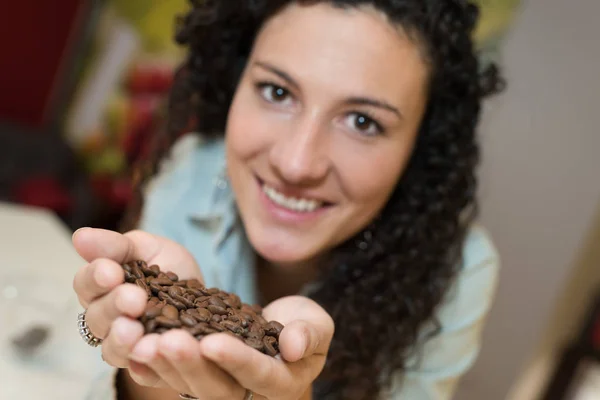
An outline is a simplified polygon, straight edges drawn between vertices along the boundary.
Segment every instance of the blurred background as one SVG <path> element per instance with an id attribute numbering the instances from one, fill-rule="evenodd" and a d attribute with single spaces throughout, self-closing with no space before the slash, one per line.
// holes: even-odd
<path id="1" fill-rule="evenodd" d="M 483 14 L 476 36 L 482 59 L 499 61 L 509 81 L 506 93 L 487 103 L 481 129 L 484 154 L 481 172 L 481 218 L 498 245 L 503 264 L 497 298 L 486 327 L 481 355 L 474 369 L 463 380 L 456 398 L 468 400 L 600 399 L 600 156 L 600 137 L 597 126 L 600 60 L 600 28 L 595 19 L 600 13 L 599 0 L 478 0 Z M 187 0 L 58 0 L 51 2 L 21 0 L 0 2 L 0 202 L 5 214 L 30 209 L 49 214 L 60 228 L 47 234 L 64 236 L 83 225 L 116 229 L 131 195 L 131 166 L 146 153 L 150 136 L 162 126 L 164 102 L 174 66 L 181 60 L 182 50 L 173 44 L 174 17 L 187 8 Z M 12 234 L 9 218 L 0 216 L 0 237 L 5 239 Z"/>

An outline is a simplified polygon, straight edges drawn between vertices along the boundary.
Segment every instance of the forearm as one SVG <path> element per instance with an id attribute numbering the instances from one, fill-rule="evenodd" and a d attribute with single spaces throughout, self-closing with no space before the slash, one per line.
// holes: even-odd
<path id="1" fill-rule="evenodd" d="M 179 400 L 179 396 L 176 391 L 169 389 L 160 389 L 140 386 L 133 380 L 127 370 L 123 369 L 118 372 L 117 380 L 118 396 L 118 400 Z"/>

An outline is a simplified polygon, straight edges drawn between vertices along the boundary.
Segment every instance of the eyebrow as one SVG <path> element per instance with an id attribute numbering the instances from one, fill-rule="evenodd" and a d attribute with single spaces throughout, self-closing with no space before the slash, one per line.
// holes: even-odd
<path id="1" fill-rule="evenodd" d="M 358 96 L 360 97 L 351 97 L 346 100 L 344 104 L 351 105 L 365 105 L 384 109 L 394 113 L 401 119 L 403 119 L 403 115 L 397 108 L 385 101 L 376 99 Z M 271 72 L 287 82 L 291 86 L 292 86 L 298 91 L 300 86 L 289 74 L 268 63 L 257 61 L 253 63 L 259 67 Z"/>

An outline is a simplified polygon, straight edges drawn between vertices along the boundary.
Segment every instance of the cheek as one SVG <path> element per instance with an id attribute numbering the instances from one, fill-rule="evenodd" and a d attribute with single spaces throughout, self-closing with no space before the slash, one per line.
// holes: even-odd
<path id="1" fill-rule="evenodd" d="M 235 98 L 230 109 L 228 119 L 226 131 L 226 138 L 228 153 L 228 159 L 230 156 L 238 159 L 250 159 L 268 148 L 269 139 L 267 126 L 260 110 L 253 100 L 249 98 L 247 91 L 242 91 Z"/>
<path id="2" fill-rule="evenodd" d="M 352 159 L 345 163 L 341 175 L 345 191 L 351 202 L 367 214 L 377 213 L 382 206 L 387 202 L 404 170 L 412 148 L 408 143 L 401 146 L 390 146 L 383 151 L 374 150 L 368 153 Z"/>

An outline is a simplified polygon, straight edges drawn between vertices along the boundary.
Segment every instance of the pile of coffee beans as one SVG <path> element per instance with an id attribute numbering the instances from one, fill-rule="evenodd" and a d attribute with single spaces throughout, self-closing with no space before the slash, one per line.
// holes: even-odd
<path id="1" fill-rule="evenodd" d="M 158 265 L 148 266 L 146 262 L 139 260 L 123 264 L 126 282 L 136 284 L 148 293 L 148 305 L 140 320 L 144 325 L 146 333 L 162 333 L 170 329 L 183 329 L 199 340 L 209 334 L 223 332 L 241 340 L 248 345 L 272 357 L 279 353 L 279 335 L 284 326 L 276 321 L 267 321 L 262 315 L 262 307 L 254 305 L 243 304 L 237 295 L 223 291 L 217 288 L 207 288 L 197 279 L 182 280 L 174 273 L 161 271 Z"/>

